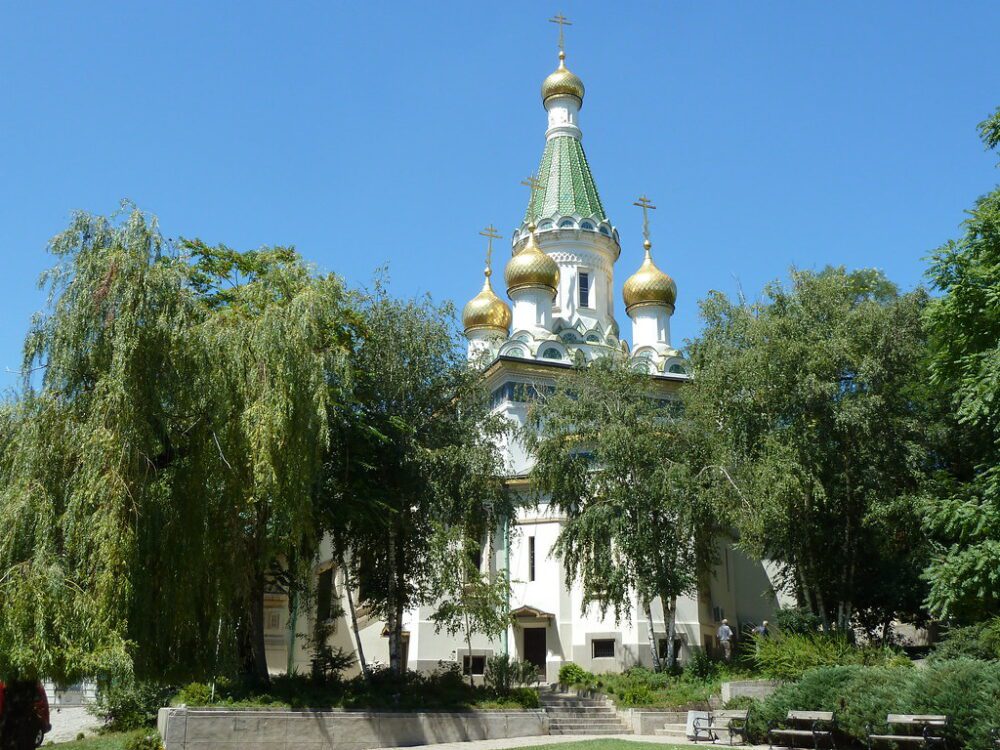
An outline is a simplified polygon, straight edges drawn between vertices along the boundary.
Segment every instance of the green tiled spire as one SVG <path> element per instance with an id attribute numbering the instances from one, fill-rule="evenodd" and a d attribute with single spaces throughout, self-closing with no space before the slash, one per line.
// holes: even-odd
<path id="1" fill-rule="evenodd" d="M 526 211 L 525 222 L 533 220 L 537 223 L 543 219 L 571 215 L 603 221 L 608 220 L 602 204 L 581 143 L 578 139 L 568 135 L 562 135 L 547 139 L 538 174 L 539 186 Z"/>

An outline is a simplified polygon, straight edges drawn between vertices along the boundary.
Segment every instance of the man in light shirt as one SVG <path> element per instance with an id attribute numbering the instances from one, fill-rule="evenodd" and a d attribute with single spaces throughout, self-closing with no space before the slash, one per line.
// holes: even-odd
<path id="1" fill-rule="evenodd" d="M 725 661 L 730 663 L 732 654 L 732 642 L 733 632 L 729 626 L 727 619 L 723 619 L 722 623 L 717 632 L 717 637 L 721 644 Z"/>

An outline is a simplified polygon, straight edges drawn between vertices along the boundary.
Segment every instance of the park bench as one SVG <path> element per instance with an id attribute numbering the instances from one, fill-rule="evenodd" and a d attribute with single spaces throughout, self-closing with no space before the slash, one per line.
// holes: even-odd
<path id="1" fill-rule="evenodd" d="M 813 747 L 818 750 L 821 742 L 835 748 L 834 733 L 836 729 L 836 720 L 833 712 L 813 711 L 789 711 L 783 722 L 770 722 L 768 729 L 768 737 L 769 747 L 773 748 L 776 741 L 787 742 L 789 747 L 795 747 L 797 741 L 808 739 L 812 741 Z"/>
<path id="2" fill-rule="evenodd" d="M 693 739 L 696 744 L 702 738 L 712 741 L 720 739 L 720 731 L 728 732 L 730 745 L 734 745 L 734 738 L 739 737 L 743 742 L 747 741 L 746 733 L 749 709 L 741 710 L 722 710 L 710 712 L 707 717 L 695 717 L 693 724 L 694 735 Z"/>
<path id="3" fill-rule="evenodd" d="M 946 738 L 942 733 L 948 725 L 949 718 L 944 715 L 920 715 L 888 714 L 886 722 L 889 733 L 895 728 L 905 728 L 904 732 L 893 734 L 877 734 L 873 732 L 873 727 L 868 725 L 867 732 L 868 746 L 870 750 L 875 743 L 918 744 L 926 748 L 945 744 Z"/>

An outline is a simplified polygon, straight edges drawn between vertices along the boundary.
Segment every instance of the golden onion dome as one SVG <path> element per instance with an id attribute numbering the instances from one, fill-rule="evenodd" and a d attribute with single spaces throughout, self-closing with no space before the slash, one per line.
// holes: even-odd
<path id="1" fill-rule="evenodd" d="M 623 295 L 627 314 L 632 308 L 642 305 L 657 305 L 673 307 L 676 300 L 676 284 L 670 276 L 660 270 L 653 262 L 650 251 L 652 245 L 648 240 L 644 242 L 645 258 L 639 269 L 624 284 Z"/>
<path id="2" fill-rule="evenodd" d="M 585 92 L 584 84 L 580 78 L 565 67 L 565 53 L 561 51 L 559 55 L 559 67 L 544 80 L 541 89 L 541 93 L 543 102 L 552 96 L 561 95 L 573 95 L 582 102 Z"/>
<path id="3" fill-rule="evenodd" d="M 554 297 L 558 288 L 559 280 L 559 268 L 555 261 L 539 248 L 534 232 L 535 227 L 533 223 L 529 227 L 530 234 L 526 246 L 508 260 L 505 270 L 505 277 L 509 296 L 520 289 L 531 288 L 541 288 L 549 290 Z"/>
<path id="4" fill-rule="evenodd" d="M 462 318 L 464 329 L 467 333 L 472 330 L 483 329 L 493 329 L 505 332 L 509 331 L 512 319 L 511 310 L 507 303 L 498 297 L 493 291 L 490 280 L 491 271 L 488 266 L 485 271 L 485 280 L 481 291 L 464 306 Z"/>

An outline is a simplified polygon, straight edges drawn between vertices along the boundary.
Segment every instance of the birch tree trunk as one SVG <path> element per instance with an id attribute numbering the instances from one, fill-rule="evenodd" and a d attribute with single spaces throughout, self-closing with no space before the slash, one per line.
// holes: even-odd
<path id="1" fill-rule="evenodd" d="M 662 672 L 662 667 L 657 647 L 654 628 L 654 623 L 651 605 L 650 601 L 646 598 L 645 603 L 645 609 L 648 620 L 648 631 L 649 645 L 653 664 L 655 672 Z"/>
<path id="2" fill-rule="evenodd" d="M 341 567 L 344 571 L 344 583 L 348 605 L 359 663 L 364 678 L 367 683 L 370 677 L 359 630 L 357 616 L 353 596 L 353 579 L 350 573 L 350 568 L 346 565 L 344 557 L 341 555 L 340 562 Z"/>

